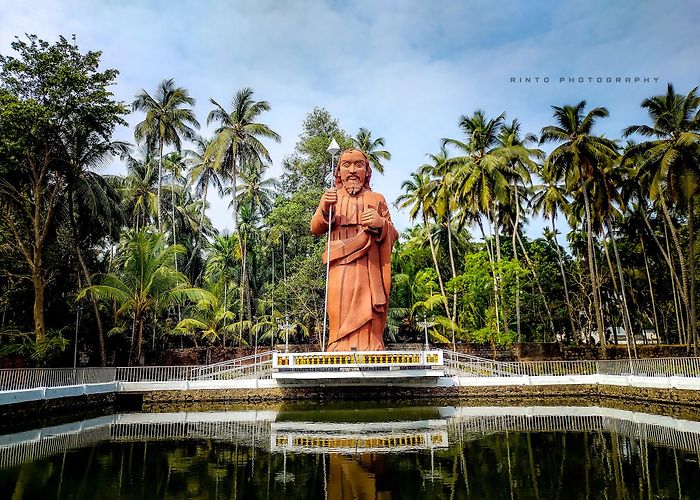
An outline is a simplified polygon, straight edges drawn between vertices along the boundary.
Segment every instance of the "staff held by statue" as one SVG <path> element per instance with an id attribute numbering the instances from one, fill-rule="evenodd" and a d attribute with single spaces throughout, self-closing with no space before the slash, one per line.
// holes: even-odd
<path id="1" fill-rule="evenodd" d="M 322 334 L 321 350 L 325 352 L 325 344 L 327 321 L 328 297 L 329 276 L 330 266 L 330 260 L 327 258 L 326 267 L 326 277 L 324 303 L 324 320 Z M 334 161 L 335 155 L 341 150 L 335 138 L 333 137 L 327 150 L 331 157 L 330 184 L 332 190 L 334 185 Z M 332 206 L 329 211 L 328 218 L 327 245 L 327 255 L 330 255 L 331 231 L 333 212 Z"/>

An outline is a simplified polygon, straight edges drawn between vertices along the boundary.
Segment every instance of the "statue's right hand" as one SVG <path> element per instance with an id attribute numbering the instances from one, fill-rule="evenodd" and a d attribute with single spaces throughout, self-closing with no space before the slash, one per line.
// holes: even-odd
<path id="1" fill-rule="evenodd" d="M 320 202 L 320 206 L 323 212 L 329 212 L 332 207 L 337 203 L 338 199 L 337 191 L 334 189 L 328 189 L 323 194 Z"/>

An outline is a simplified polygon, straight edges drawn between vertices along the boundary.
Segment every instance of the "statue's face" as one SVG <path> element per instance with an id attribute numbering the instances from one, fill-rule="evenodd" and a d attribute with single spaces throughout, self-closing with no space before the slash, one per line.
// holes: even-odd
<path id="1" fill-rule="evenodd" d="M 341 156 L 339 165 L 340 177 L 344 187 L 351 195 L 356 194 L 361 190 L 365 182 L 367 171 L 367 164 L 364 155 L 359 151 L 354 150 L 345 153 Z"/>

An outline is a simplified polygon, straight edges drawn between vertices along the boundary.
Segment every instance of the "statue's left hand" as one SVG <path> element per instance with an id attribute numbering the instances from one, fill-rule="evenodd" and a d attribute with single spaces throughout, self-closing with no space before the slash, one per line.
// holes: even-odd
<path id="1" fill-rule="evenodd" d="M 374 208 L 367 208 L 362 214 L 360 222 L 364 226 L 375 229 L 379 229 L 383 226 L 384 220 L 377 212 Z"/>

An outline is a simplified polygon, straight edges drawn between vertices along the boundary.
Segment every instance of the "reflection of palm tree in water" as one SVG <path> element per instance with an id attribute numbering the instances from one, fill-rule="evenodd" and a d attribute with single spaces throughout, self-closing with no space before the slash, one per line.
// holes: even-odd
<path id="1" fill-rule="evenodd" d="M 366 454 L 351 457 L 338 454 L 331 454 L 329 462 L 328 493 L 328 498 L 332 500 L 341 499 L 353 499 L 362 500 L 366 499 L 383 500 L 392 498 L 391 491 L 380 491 L 383 485 L 383 479 L 387 470 L 386 457 L 382 455 Z"/>

